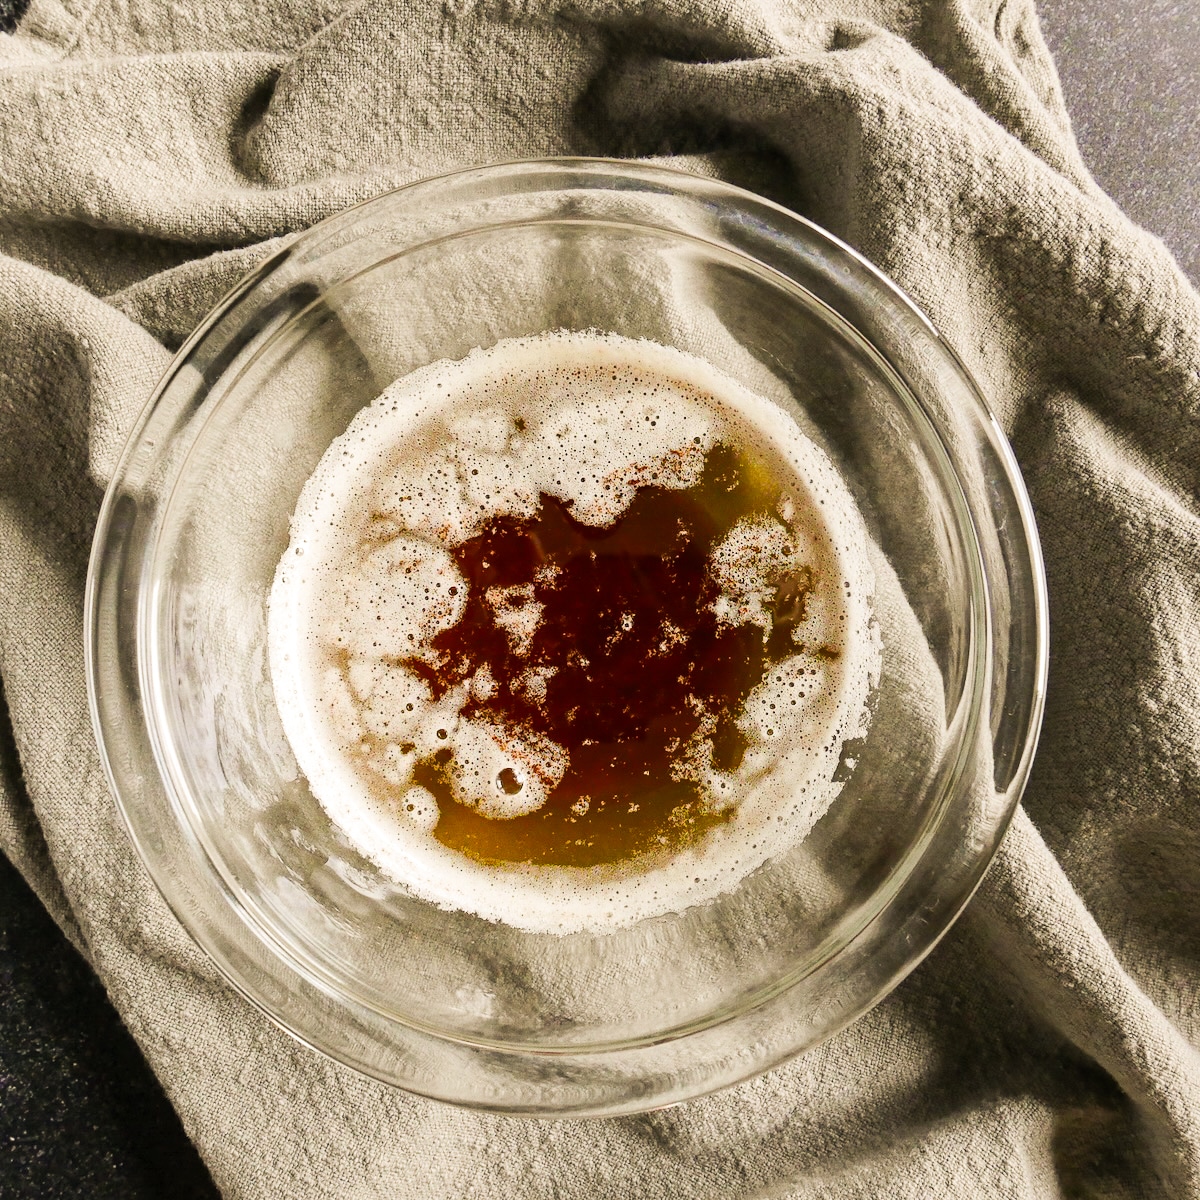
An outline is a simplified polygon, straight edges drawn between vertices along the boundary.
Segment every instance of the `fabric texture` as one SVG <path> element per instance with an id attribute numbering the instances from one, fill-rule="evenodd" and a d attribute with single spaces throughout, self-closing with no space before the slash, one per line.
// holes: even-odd
<path id="1" fill-rule="evenodd" d="M 233 1198 L 964 1197 L 1200 1197 L 1200 302 L 1160 243 L 1131 225 L 1091 181 L 1078 155 L 1031 0 L 303 0 L 169 5 L 156 0 L 35 0 L 13 35 L 0 35 L 0 664 L 17 759 L 0 770 L 0 843 L 102 978 L 226 1196 Z M 1050 692 L 1041 744 L 1023 807 L 974 902 L 935 953 L 879 1007 L 814 1051 L 739 1087 L 665 1111 L 611 1121 L 521 1121 L 456 1110 L 371 1082 L 300 1047 L 234 994 L 170 915 L 131 847 L 105 785 L 87 713 L 81 651 L 82 588 L 98 504 L 124 438 L 173 351 L 222 292 L 288 235 L 381 190 L 461 165 L 559 153 L 652 156 L 765 192 L 854 245 L 915 297 L 970 368 L 1012 440 L 1034 502 L 1047 562 L 1052 628 Z"/>

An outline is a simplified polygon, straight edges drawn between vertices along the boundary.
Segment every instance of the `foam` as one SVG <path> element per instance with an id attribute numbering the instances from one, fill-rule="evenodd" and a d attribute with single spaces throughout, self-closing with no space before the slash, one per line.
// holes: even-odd
<path id="1" fill-rule="evenodd" d="M 359 414 L 325 454 L 300 496 L 269 601 L 269 651 L 277 705 L 296 758 L 331 820 L 386 874 L 422 899 L 529 930 L 545 932 L 603 931 L 708 901 L 805 836 L 842 789 L 835 777 L 845 741 L 866 735 L 869 694 L 879 678 L 880 645 L 870 606 L 873 586 L 862 519 L 831 461 L 778 408 L 697 359 L 658 345 L 609 335 L 560 333 L 502 342 L 457 362 L 438 362 L 396 382 Z M 457 798 L 500 820 L 538 809 L 566 770 L 565 751 L 545 737 L 521 735 L 460 715 L 468 694 L 484 699 L 496 685 L 483 670 L 436 701 L 418 673 L 389 660 L 433 655 L 432 638 L 460 618 L 468 589 L 447 549 L 476 534 L 496 515 L 532 516 L 543 492 L 569 504 L 576 520 L 600 527 L 617 519 L 643 484 L 684 488 L 698 483 L 707 452 L 720 440 L 752 445 L 786 484 L 778 520 L 743 520 L 730 530 L 709 561 L 722 590 L 716 613 L 722 621 L 771 623 L 763 603 L 780 571 L 807 564 L 814 578 L 793 654 L 774 665 L 746 701 L 736 723 L 750 744 L 737 771 L 717 770 L 709 743 L 698 737 L 681 757 L 678 770 L 707 789 L 713 807 L 735 807 L 729 820 L 668 860 L 585 867 L 480 864 L 434 840 L 438 803 L 410 777 L 414 763 L 446 746 L 454 750 L 452 784 Z M 517 654 L 538 625 L 538 605 L 528 590 L 495 588 L 484 596 Z M 522 683 L 532 701 L 545 694 L 546 672 L 530 671 Z"/>

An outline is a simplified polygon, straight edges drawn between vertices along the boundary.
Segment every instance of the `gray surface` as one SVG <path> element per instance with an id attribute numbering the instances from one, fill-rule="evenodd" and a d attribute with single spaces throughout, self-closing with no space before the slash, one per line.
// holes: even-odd
<path id="1" fill-rule="evenodd" d="M 1098 183 L 1141 225 L 1163 238 L 1193 282 L 1200 283 L 1200 4 L 1197 0 L 1038 0 L 1043 32 L 1056 59 L 1067 104 L 1083 156 Z"/>

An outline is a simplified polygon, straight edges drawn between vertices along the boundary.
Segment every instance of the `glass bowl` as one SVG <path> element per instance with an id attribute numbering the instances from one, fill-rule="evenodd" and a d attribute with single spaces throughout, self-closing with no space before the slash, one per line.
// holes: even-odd
<path id="1" fill-rule="evenodd" d="M 813 1045 L 875 1004 L 923 958 L 969 900 L 1001 838 L 1026 780 L 1040 722 L 1046 669 L 1044 578 L 1031 509 L 1005 438 L 958 359 L 914 305 L 855 252 L 790 211 L 721 182 L 628 162 L 563 159 L 480 168 L 418 183 L 353 208 L 306 231 L 241 282 L 181 348 L 134 430 L 101 509 L 86 591 L 87 670 L 92 716 L 113 791 L 138 851 L 174 913 L 238 991 L 298 1039 L 373 1077 L 440 1100 L 513 1113 L 616 1115 L 679 1101 L 749 1077 Z M 762 397 L 821 448 L 856 501 L 870 544 L 883 661 L 868 734 L 842 750 L 840 794 L 808 835 L 711 900 L 606 932 L 535 933 L 423 901 L 359 854 L 313 798 L 280 722 L 266 649 L 268 596 L 300 491 L 330 443 L 387 385 L 425 365 L 549 330 L 597 331 L 656 342 L 700 358 Z"/>

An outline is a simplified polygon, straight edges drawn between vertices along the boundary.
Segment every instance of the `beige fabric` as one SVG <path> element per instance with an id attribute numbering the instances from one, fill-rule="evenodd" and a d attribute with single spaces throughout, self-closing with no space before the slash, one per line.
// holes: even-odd
<path id="1" fill-rule="evenodd" d="M 97 969 L 226 1195 L 239 1198 L 678 1197 L 1200 1197 L 1200 489 L 1200 303 L 1158 242 L 1129 225 L 1082 168 L 1030 0 L 561 0 L 264 1 L 36 0 L 15 35 L 0 42 L 0 672 L 19 760 L 0 771 L 0 842 Z M 975 902 L 946 941 L 885 1003 L 815 1052 L 734 1090 L 661 1113 L 609 1122 L 520 1122 L 452 1110 L 371 1083 L 300 1048 L 230 992 L 170 916 L 134 855 L 106 792 L 86 711 L 80 650 L 82 581 L 99 498 L 123 436 L 170 354 L 202 314 L 276 239 L 393 185 L 462 164 L 566 152 L 671 156 L 771 194 L 859 247 L 923 305 L 973 371 L 1011 435 L 1035 502 L 1047 557 L 1053 628 L 1051 688 L 1044 735 L 1024 808 Z"/>

